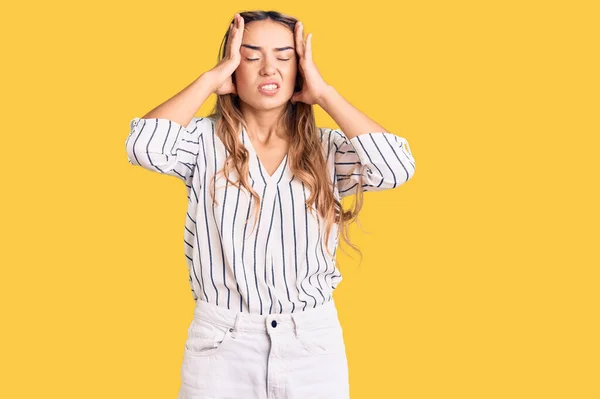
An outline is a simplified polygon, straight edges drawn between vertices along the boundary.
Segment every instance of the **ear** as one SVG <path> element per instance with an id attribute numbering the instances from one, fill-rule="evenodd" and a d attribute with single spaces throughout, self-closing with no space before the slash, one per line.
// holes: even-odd
<path id="1" fill-rule="evenodd" d="M 295 103 L 299 102 L 300 95 L 299 92 L 298 93 L 294 93 L 291 98 L 290 100 L 292 104 L 297 104 Z"/>

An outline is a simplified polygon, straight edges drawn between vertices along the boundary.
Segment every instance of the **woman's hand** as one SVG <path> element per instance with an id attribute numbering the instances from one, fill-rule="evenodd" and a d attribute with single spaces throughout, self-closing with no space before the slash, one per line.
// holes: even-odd
<path id="1" fill-rule="evenodd" d="M 237 12 L 234 17 L 234 23 L 231 24 L 228 33 L 227 44 L 225 57 L 212 69 L 207 72 L 214 77 L 216 86 L 215 93 L 218 95 L 233 94 L 237 94 L 236 87 L 232 80 L 232 75 L 239 65 L 241 61 L 241 55 L 240 51 L 244 27 L 244 20 Z"/>
<path id="2" fill-rule="evenodd" d="M 324 80 L 318 71 L 312 57 L 312 33 L 309 34 L 306 40 L 304 40 L 303 30 L 303 26 L 301 22 L 297 22 L 295 26 L 294 31 L 296 45 L 296 49 L 299 59 L 299 68 L 303 78 L 303 86 L 300 92 L 295 93 L 290 100 L 293 104 L 299 101 L 308 104 L 318 104 L 320 100 L 326 92 L 329 86 Z"/>

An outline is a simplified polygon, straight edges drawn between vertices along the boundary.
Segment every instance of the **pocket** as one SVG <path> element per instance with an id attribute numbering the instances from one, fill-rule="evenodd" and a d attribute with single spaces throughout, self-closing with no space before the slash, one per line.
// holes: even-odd
<path id="1" fill-rule="evenodd" d="M 214 355 L 221 352 L 231 338 L 232 328 L 215 324 L 203 319 L 194 318 L 188 330 L 188 336 L 185 343 L 185 352 L 189 355 L 196 357 L 201 357 Z"/>
<path id="2" fill-rule="evenodd" d="M 305 350 L 312 354 L 321 354 L 325 355 L 332 354 L 338 354 L 345 353 L 346 350 L 341 326 L 336 325 L 322 328 L 307 330 L 301 330 L 298 339 Z"/>

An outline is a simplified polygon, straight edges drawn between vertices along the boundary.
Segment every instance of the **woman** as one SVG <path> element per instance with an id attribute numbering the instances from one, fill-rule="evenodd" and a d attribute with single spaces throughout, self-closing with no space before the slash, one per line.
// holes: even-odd
<path id="1" fill-rule="evenodd" d="M 142 117 L 132 119 L 126 145 L 129 163 L 181 179 L 186 185 L 189 202 L 183 238 L 191 290 L 196 306 L 184 349 L 179 398 L 329 398 L 349 398 L 348 368 L 343 336 L 332 294 L 342 278 L 335 260 L 340 224 L 347 243 L 347 228 L 361 209 L 363 191 L 379 191 L 397 187 L 413 176 L 416 166 L 406 139 L 392 134 L 345 101 L 320 75 L 311 56 L 312 34 L 305 40 L 301 21 L 277 12 L 254 11 L 236 14 L 222 44 L 219 63 L 172 98 Z M 312 105 L 319 104 L 341 128 L 316 128 Z M 193 116 L 212 93 L 218 94 L 215 108 L 209 117 Z M 358 200 L 353 211 L 343 211 L 340 198 L 357 193 Z"/>

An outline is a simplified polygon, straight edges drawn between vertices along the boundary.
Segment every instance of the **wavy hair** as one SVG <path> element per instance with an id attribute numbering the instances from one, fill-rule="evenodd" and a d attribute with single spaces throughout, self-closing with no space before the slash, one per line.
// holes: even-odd
<path id="1" fill-rule="evenodd" d="M 363 195 L 362 178 L 357 186 L 356 199 L 351 209 L 345 211 L 334 195 L 333 184 L 328 176 L 325 157 L 314 115 L 313 106 L 305 103 L 288 101 L 287 107 L 276 123 L 289 135 L 288 163 L 294 176 L 306 185 L 311 193 L 305 204 L 310 212 L 317 211 L 326 224 L 325 232 L 327 253 L 331 256 L 327 244 L 333 223 L 337 223 L 341 237 L 347 244 L 360 254 L 362 263 L 362 252 L 349 240 L 349 225 L 356 221 L 359 228 L 358 215 L 363 205 Z M 215 175 L 224 174 L 226 180 L 240 190 L 242 185 L 256 201 L 255 212 L 255 227 L 260 207 L 260 198 L 248 182 L 250 154 L 238 137 L 242 126 L 248 130 L 246 123 L 241 112 L 239 97 L 231 94 L 217 95 L 216 104 L 208 117 L 216 121 L 216 134 L 225 146 L 228 155 L 223 168 Z M 238 12 L 246 25 L 254 21 L 271 20 L 281 24 L 293 32 L 297 18 L 274 11 L 259 11 Z M 228 44 L 228 30 L 222 40 L 217 63 L 225 57 Z M 302 88 L 303 78 L 298 69 L 294 92 L 298 91 Z M 230 180 L 230 172 L 234 168 L 240 178 L 237 183 Z M 211 196 L 214 204 L 214 179 L 211 179 Z M 235 85 L 235 73 L 231 80 Z M 298 68 L 299 57 L 296 57 Z M 317 209 L 312 207 L 313 201 Z"/>

